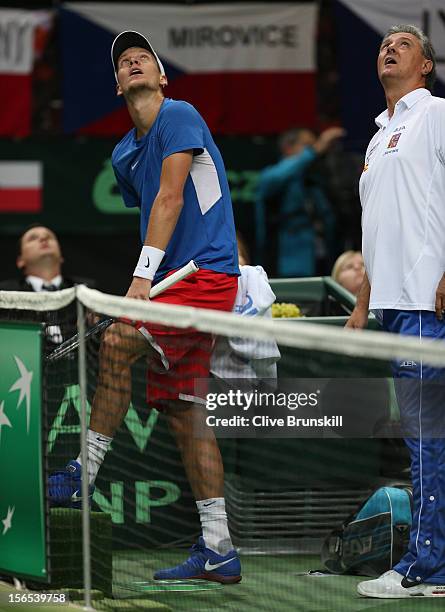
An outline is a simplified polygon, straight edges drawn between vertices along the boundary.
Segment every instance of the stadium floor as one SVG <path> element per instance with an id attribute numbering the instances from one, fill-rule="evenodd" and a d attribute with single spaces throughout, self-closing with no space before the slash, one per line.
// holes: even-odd
<path id="1" fill-rule="evenodd" d="M 174 592 L 154 593 L 150 597 L 152 602 L 165 603 L 173 612 L 184 612 L 193 610 L 197 612 L 216 612 L 220 611 L 247 612 L 359 612 L 368 610 L 374 612 L 392 611 L 408 612 L 415 611 L 426 612 L 444 610 L 444 600 L 401 601 L 364 599 L 356 595 L 356 585 L 362 578 L 347 576 L 316 576 L 298 575 L 303 572 L 320 568 L 320 557 L 291 555 L 263 556 L 242 556 L 243 578 L 241 583 L 211 590 L 182 593 Z M 117 580 L 121 574 L 121 570 L 125 568 L 128 574 L 133 573 L 133 580 L 137 582 L 149 579 L 154 569 L 171 566 L 184 559 L 184 550 L 156 551 L 154 559 L 148 559 L 146 555 L 123 554 L 115 559 L 114 573 Z M 116 595 L 124 595 L 124 591 L 117 588 Z"/>
<path id="2" fill-rule="evenodd" d="M 372 600 L 358 597 L 355 592 L 355 586 L 362 578 L 347 576 L 314 576 L 300 575 L 306 570 L 319 568 L 319 558 L 314 556 L 246 556 L 242 557 L 243 569 L 243 581 L 236 585 L 221 587 L 210 584 L 210 589 L 187 592 L 163 591 L 150 594 L 139 592 L 141 582 L 147 581 L 148 589 L 154 584 L 150 580 L 153 569 L 174 564 L 184 557 L 184 550 L 157 551 L 151 558 L 145 553 L 117 553 L 114 560 L 114 583 L 113 588 L 116 599 L 95 600 L 94 607 L 99 610 L 128 612 L 149 610 L 163 612 L 216 612 L 220 611 L 247 612 L 366 612 L 434 612 L 444 609 L 444 600 Z M 67 606 L 42 607 L 33 605 L 31 609 L 42 612 L 56 612 L 67 611 Z M 30 606 L 0 605 L 0 610 L 25 612 Z M 4 585 L 0 585 L 0 591 L 12 590 Z"/>

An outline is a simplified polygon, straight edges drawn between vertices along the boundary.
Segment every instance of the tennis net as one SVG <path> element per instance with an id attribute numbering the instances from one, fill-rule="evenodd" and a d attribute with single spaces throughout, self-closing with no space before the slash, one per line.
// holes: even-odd
<path id="1" fill-rule="evenodd" d="M 82 409 L 85 413 L 84 433 L 94 405 L 97 431 L 102 434 L 113 419 L 122 420 L 98 473 L 89 520 L 82 522 L 79 510 L 45 507 L 46 534 L 50 563 L 47 582 L 57 588 L 87 589 L 93 607 L 117 609 L 130 599 L 134 607 L 166 603 L 174 610 L 240 607 L 235 592 L 221 591 L 209 581 L 193 583 L 193 594 L 181 592 L 192 587 L 153 582 L 153 571 L 182 562 L 201 531 L 190 474 L 184 466 L 184 450 L 175 441 L 168 413 L 172 390 L 205 416 L 206 425 L 217 437 L 224 464 L 224 494 L 233 544 L 252 573 L 268 558 L 264 603 L 250 602 L 252 609 L 277 610 L 295 609 L 295 592 L 280 587 L 278 554 L 289 555 L 290 566 L 299 568 L 303 554 L 307 569 L 319 568 L 318 555 L 323 539 L 350 514 L 382 478 L 399 478 L 408 467 L 390 375 L 392 360 L 408 359 L 445 367 L 445 348 L 432 341 L 403 338 L 376 331 L 348 331 L 336 326 L 311 324 L 309 311 L 304 319 L 280 320 L 120 298 L 81 286 L 48 295 L 0 292 L 0 320 L 5 321 L 29 319 L 45 322 L 42 334 L 46 338 L 59 325 L 61 336 L 43 344 L 41 385 L 43 396 L 43 454 L 46 474 L 59 470 L 80 454 Z M 17 357 L 30 369 L 13 344 L 2 345 L 1 356 L 5 364 Z M 0 427 L 0 452 L 14 442 L 10 426 Z M 201 421 L 191 424 L 197 442 L 207 435 Z M 12 425 L 15 407 L 7 401 L 4 411 Z M 204 478 L 212 479 L 215 466 L 209 461 Z M 134 330 L 142 320 L 146 326 L 136 333 L 137 347 L 133 342 Z M 8 395 L 12 380 L 1 391 Z M 85 583 L 85 563 L 91 579 Z M 203 374 L 210 360 L 211 375 Z M 302 415 L 300 424 L 294 424 L 297 413 Z M 185 369 L 171 367 L 177 360 Z M 139 351 L 145 341 L 148 351 Z"/>

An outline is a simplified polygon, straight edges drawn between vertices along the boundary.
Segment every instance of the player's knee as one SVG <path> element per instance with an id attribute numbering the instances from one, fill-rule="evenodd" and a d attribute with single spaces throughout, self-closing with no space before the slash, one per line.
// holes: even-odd
<path id="1" fill-rule="evenodd" d="M 128 325 L 120 323 L 117 323 L 110 326 L 103 335 L 101 341 L 101 351 L 107 353 L 120 353 L 129 357 L 136 352 L 136 346 L 138 339 L 142 344 L 146 344 L 143 340 L 139 338 L 138 333 L 134 328 Z"/>
<path id="2" fill-rule="evenodd" d="M 121 349 L 123 348 L 123 339 L 122 337 L 115 328 L 117 326 L 112 325 L 105 331 L 101 339 L 101 352 L 104 353 Z"/>
<path id="3" fill-rule="evenodd" d="M 172 433 L 175 433 L 181 431 L 183 427 L 181 420 L 175 413 L 168 412 L 167 415 L 168 425 Z"/>
<path id="4" fill-rule="evenodd" d="M 182 436 L 187 435 L 190 428 L 189 417 L 184 411 L 171 409 L 167 413 L 168 424 L 170 431 L 176 438 L 180 440 Z"/>
<path id="5" fill-rule="evenodd" d="M 179 446 L 181 446 L 182 441 L 187 440 L 196 436 L 200 438 L 206 437 L 207 429 L 205 425 L 205 419 L 199 406 L 189 404 L 191 403 L 178 400 L 170 402 L 170 408 L 166 411 L 170 432 L 174 435 Z"/>

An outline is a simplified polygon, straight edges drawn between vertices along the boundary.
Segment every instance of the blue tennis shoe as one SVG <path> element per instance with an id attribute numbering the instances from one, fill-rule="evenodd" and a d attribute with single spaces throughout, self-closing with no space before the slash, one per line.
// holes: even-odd
<path id="1" fill-rule="evenodd" d="M 154 575 L 154 580 L 173 580 L 196 579 L 203 579 L 226 584 L 241 582 L 241 565 L 237 552 L 233 549 L 223 556 L 206 547 L 202 535 L 196 544 L 190 549 L 191 553 L 190 557 L 183 563 L 174 567 L 157 571 Z"/>
<path id="2" fill-rule="evenodd" d="M 48 479 L 48 496 L 51 507 L 62 507 L 80 509 L 82 505 L 81 478 L 82 474 L 82 467 L 77 461 L 73 460 L 67 464 L 64 470 L 53 472 Z M 89 485 L 88 494 L 88 499 L 90 505 L 95 488 L 94 485 Z"/>

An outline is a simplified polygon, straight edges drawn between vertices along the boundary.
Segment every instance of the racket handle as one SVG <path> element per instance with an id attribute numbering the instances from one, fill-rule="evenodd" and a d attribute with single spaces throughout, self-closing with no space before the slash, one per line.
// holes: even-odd
<path id="1" fill-rule="evenodd" d="M 150 294 L 150 298 L 155 297 L 179 281 L 199 270 L 199 266 L 192 260 L 190 262 L 152 287 Z M 79 340 L 78 334 L 76 334 L 64 342 L 57 348 L 50 353 L 46 358 L 47 361 L 57 360 L 78 348 Z M 86 331 L 85 339 L 105 330 L 110 325 L 114 322 L 114 319 L 108 317 L 101 320 Z"/>
<path id="2" fill-rule="evenodd" d="M 199 268 L 195 262 L 192 259 L 190 262 L 172 274 L 168 276 L 151 288 L 150 293 L 150 298 L 154 298 L 161 293 L 179 281 L 185 278 L 199 270 Z"/>

